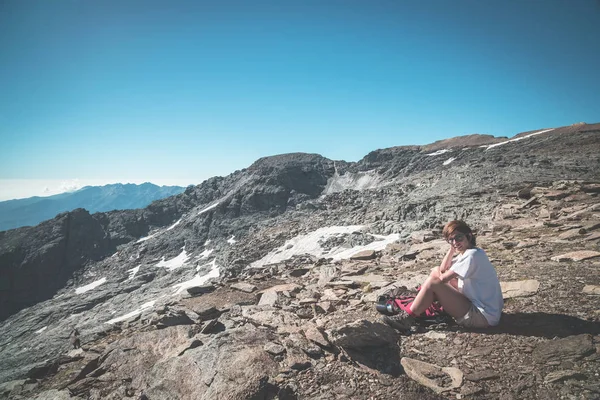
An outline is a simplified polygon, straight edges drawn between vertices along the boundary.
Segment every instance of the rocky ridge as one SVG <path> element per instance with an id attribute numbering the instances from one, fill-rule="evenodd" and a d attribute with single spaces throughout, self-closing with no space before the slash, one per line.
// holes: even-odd
<path id="1" fill-rule="evenodd" d="M 39 279 L 64 271 L 50 298 L 12 315 L 0 324 L 1 341 L 0 396 L 11 398 L 237 398 L 523 398 L 598 397 L 599 259 L 600 126 L 596 124 L 533 132 L 507 140 L 428 152 L 417 146 L 377 150 L 357 163 L 334 162 L 317 155 L 294 154 L 266 158 L 225 178 L 213 178 L 179 196 L 156 202 L 146 209 L 90 215 L 80 209 L 34 228 L 4 232 L 0 237 L 0 268 L 12 268 L 11 299 L 29 282 L 22 271 L 40 271 Z M 490 255 L 502 280 L 507 302 L 501 326 L 489 332 L 467 332 L 448 322 L 419 328 L 406 337 L 379 323 L 372 302 L 380 292 L 396 284 L 414 288 L 439 261 L 445 249 L 439 231 L 444 221 L 462 217 L 478 229 L 479 243 Z M 82 349 L 70 350 L 69 331 L 79 330 Z"/>

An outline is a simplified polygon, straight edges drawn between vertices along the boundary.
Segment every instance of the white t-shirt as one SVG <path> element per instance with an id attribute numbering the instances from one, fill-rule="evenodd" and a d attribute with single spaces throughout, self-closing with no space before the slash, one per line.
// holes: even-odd
<path id="1" fill-rule="evenodd" d="M 479 248 L 473 248 L 467 250 L 462 254 L 455 258 L 450 269 L 458 275 L 458 285 L 459 291 L 469 299 L 481 312 L 485 317 L 491 326 L 497 325 L 500 319 L 503 306 L 503 299 L 500 284 L 495 270 L 485 252 Z"/>

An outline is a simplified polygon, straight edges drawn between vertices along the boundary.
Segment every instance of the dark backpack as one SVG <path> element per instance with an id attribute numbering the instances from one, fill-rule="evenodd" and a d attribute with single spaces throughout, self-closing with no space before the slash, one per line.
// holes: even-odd
<path id="1" fill-rule="evenodd" d="M 375 305 L 377 311 L 386 315 L 393 315 L 397 314 L 402 310 L 408 312 L 412 303 L 415 299 L 416 295 L 420 289 L 420 285 L 417 289 L 416 294 L 413 290 L 412 292 L 403 286 L 403 287 L 394 288 L 386 292 L 379 297 Z M 444 311 L 442 305 L 435 301 L 420 315 L 416 317 L 419 319 L 434 319 L 438 317 L 444 317 L 447 315 Z"/>

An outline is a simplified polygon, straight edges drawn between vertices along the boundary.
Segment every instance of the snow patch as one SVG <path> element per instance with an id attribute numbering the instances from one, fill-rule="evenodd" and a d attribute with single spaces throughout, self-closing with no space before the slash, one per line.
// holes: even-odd
<path id="1" fill-rule="evenodd" d="M 377 240 L 370 243 L 366 245 L 361 246 L 357 246 L 349 249 L 341 248 L 327 254 L 328 256 L 332 256 L 334 260 L 340 260 L 349 258 L 360 251 L 369 250 L 379 251 L 384 249 L 387 245 L 395 242 L 400 239 L 400 234 L 391 234 L 386 236 L 382 235 L 378 235 L 372 234 Z"/>
<path id="2" fill-rule="evenodd" d="M 182 218 L 181 218 L 172 225 L 165 230 L 168 231 L 169 231 L 176 227 L 178 225 L 179 225 L 182 220 Z"/>
<path id="3" fill-rule="evenodd" d="M 443 165 L 447 165 L 454 161 L 457 158 L 452 157 L 443 162 Z"/>
<path id="4" fill-rule="evenodd" d="M 425 154 L 428 156 L 434 156 L 441 155 L 445 153 L 452 151 L 448 149 L 442 149 L 433 153 Z"/>
<path id="5" fill-rule="evenodd" d="M 209 272 L 203 275 L 198 274 L 190 280 L 177 284 L 173 286 L 176 290 L 174 294 L 178 294 L 187 289 L 196 286 L 200 286 L 206 283 L 210 279 L 219 277 L 220 273 L 219 268 L 216 263 L 216 259 L 213 259 L 213 261 L 207 264 L 202 265 L 197 267 L 197 270 L 207 265 L 211 265 Z"/>
<path id="6" fill-rule="evenodd" d="M 532 134 L 502 142 L 497 143 L 490 145 L 484 145 L 479 147 L 486 147 L 485 151 L 486 151 L 492 148 L 512 142 L 516 142 L 534 136 L 547 132 L 554 130 L 554 128 L 550 129 L 548 129 L 537 132 L 536 132 Z"/>
<path id="7" fill-rule="evenodd" d="M 214 204 L 205 208 L 205 209 L 202 210 L 196 215 L 200 215 L 216 207 L 219 203 L 220 202 L 218 202 Z"/>
<path id="8" fill-rule="evenodd" d="M 366 245 L 354 247 L 349 249 L 344 247 L 336 247 L 327 252 L 320 246 L 319 241 L 331 237 L 354 232 L 359 231 L 365 227 L 361 225 L 355 225 L 353 226 L 333 226 L 320 228 L 307 234 L 297 236 L 287 241 L 280 247 L 272 251 L 261 259 L 250 264 L 250 268 L 260 267 L 267 264 L 277 263 L 288 259 L 295 255 L 311 254 L 317 257 L 330 257 L 336 260 L 348 258 L 360 251 L 367 250 L 374 250 L 376 251 L 384 249 L 388 244 L 397 241 L 400 237 L 399 233 L 386 236 L 377 235 L 373 235 L 377 240 Z"/>
<path id="9" fill-rule="evenodd" d="M 132 280 L 135 276 L 136 275 L 140 268 L 140 266 L 139 266 L 132 268 L 127 271 L 130 275 L 128 279 L 126 280 Z"/>
<path id="10" fill-rule="evenodd" d="M 165 257 L 163 256 L 161 261 L 155 267 L 161 267 L 166 268 L 172 271 L 184 265 L 186 261 L 187 261 L 189 257 L 186 251 L 184 246 L 181 253 L 175 257 L 169 260 L 165 261 Z"/>
<path id="11" fill-rule="evenodd" d="M 362 190 L 376 188 L 381 186 L 379 177 L 376 172 L 372 171 L 353 173 L 347 172 L 343 175 L 339 175 L 336 170 L 334 176 L 329 179 L 325 188 L 322 193 L 324 195 L 328 195 L 334 193 L 341 192 L 348 189 L 353 190 Z"/>
<path id="12" fill-rule="evenodd" d="M 81 294 L 94 289 L 104 283 L 105 283 L 107 279 L 105 277 L 84 286 L 75 289 L 76 294 Z"/>
<path id="13" fill-rule="evenodd" d="M 237 242 L 238 241 L 234 240 L 235 236 L 232 236 L 231 238 L 226 241 L 230 244 L 233 244 Z"/>
<path id="14" fill-rule="evenodd" d="M 159 230 L 152 234 L 146 237 L 141 238 L 135 243 L 140 243 L 146 241 L 159 235 L 163 233 L 171 230 L 177 226 L 178 225 L 179 225 L 182 220 L 182 218 L 181 218 L 169 227 L 163 231 Z"/>
<path id="15" fill-rule="evenodd" d="M 156 236 L 160 233 L 162 233 L 159 231 L 154 233 L 149 236 L 140 238 L 136 243 L 140 243 L 148 240 Z"/>
<path id="16" fill-rule="evenodd" d="M 129 313 L 119 317 L 115 318 L 112 319 L 106 322 L 108 324 L 112 324 L 123 321 L 138 315 L 144 311 L 145 310 L 153 307 L 156 301 L 154 300 L 155 301 L 150 301 L 143 304 L 137 309 Z"/>
<path id="17" fill-rule="evenodd" d="M 34 332 L 37 334 L 40 334 L 41 333 L 47 329 L 47 326 L 44 326 L 44 327 Z"/>
<path id="18" fill-rule="evenodd" d="M 215 249 L 211 249 L 209 250 L 205 250 L 200 254 L 198 255 L 198 259 L 200 259 L 207 258 L 214 250 Z"/>

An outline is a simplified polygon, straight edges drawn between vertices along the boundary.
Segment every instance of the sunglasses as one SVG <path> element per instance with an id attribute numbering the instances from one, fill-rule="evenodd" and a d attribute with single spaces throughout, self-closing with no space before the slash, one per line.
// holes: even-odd
<path id="1" fill-rule="evenodd" d="M 466 235 L 465 235 L 461 233 L 457 234 L 452 237 L 450 237 L 446 239 L 448 243 L 459 242 L 463 241 L 465 239 Z"/>

